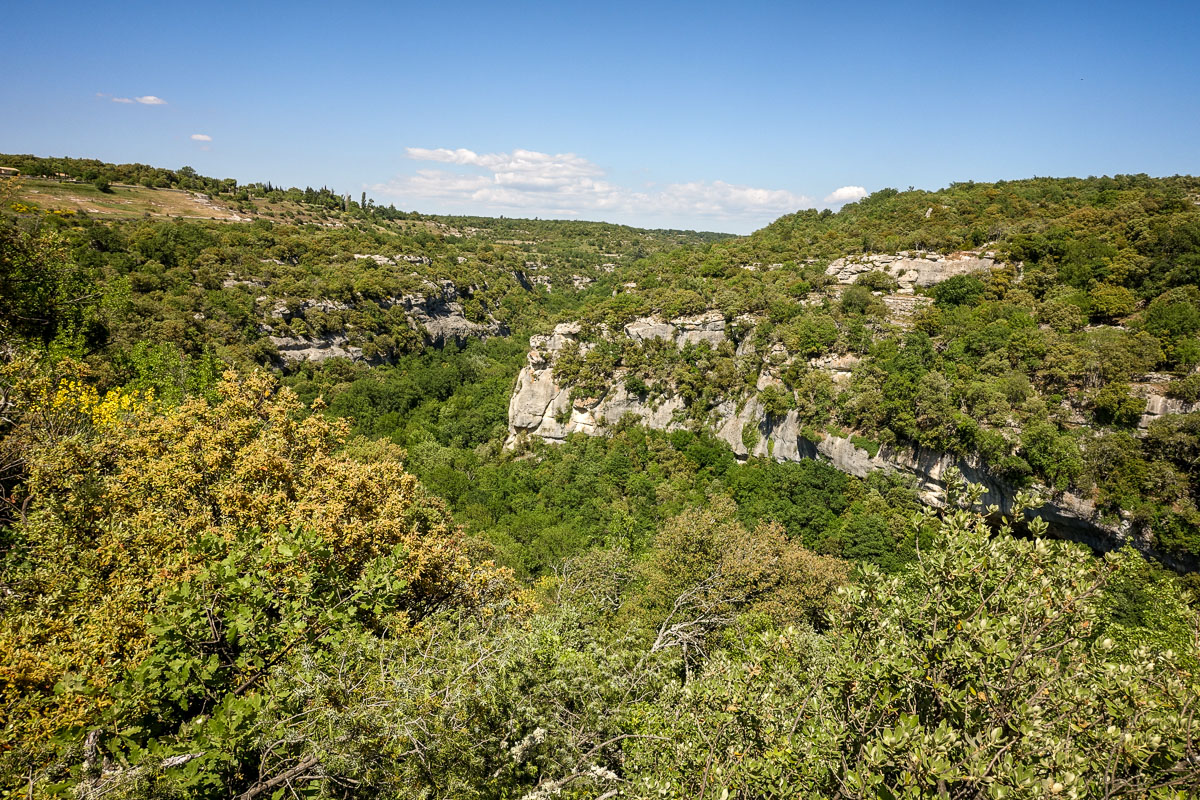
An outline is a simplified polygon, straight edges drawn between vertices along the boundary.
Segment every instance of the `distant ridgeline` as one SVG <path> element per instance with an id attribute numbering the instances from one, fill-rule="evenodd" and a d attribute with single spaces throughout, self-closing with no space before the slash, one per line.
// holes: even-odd
<path id="1" fill-rule="evenodd" d="M 248 199 L 253 196 L 268 197 L 340 210 L 347 207 L 347 198 L 324 187 L 318 190 L 276 187 L 269 183 L 253 183 L 240 186 L 236 178 L 218 179 L 200 175 L 192 168 L 187 166 L 174 170 L 137 163 L 116 165 L 93 159 L 63 158 L 45 158 L 29 155 L 0 154 L 0 167 L 16 168 L 22 176 L 54 178 L 94 183 L 110 187 L 115 184 L 161 189 L 169 188 L 208 193 L 226 193 L 237 199 Z"/>
<path id="2" fill-rule="evenodd" d="M 146 342 L 172 344 L 187 356 L 210 352 L 228 362 L 287 365 L 341 358 L 380 364 L 425 347 L 535 328 L 561 309 L 578 315 L 584 298 L 611 292 L 618 266 L 653 252 L 729 237 L 681 231 L 651 231 L 604 223 L 421 216 L 344 198 L 327 189 L 287 189 L 201 177 L 189 168 L 166 170 L 140 165 L 112 165 L 90 160 L 0 156 L 0 164 L 16 167 L 23 177 L 9 186 L 3 204 L 6 224 L 54 241 L 53 261 L 30 271 L 20 295 L 45 307 L 14 315 L 8 322 L 20 332 L 48 341 L 67 329 L 84 340 L 87 351 L 113 356 Z M 85 302 L 63 302 L 74 290 Z"/>

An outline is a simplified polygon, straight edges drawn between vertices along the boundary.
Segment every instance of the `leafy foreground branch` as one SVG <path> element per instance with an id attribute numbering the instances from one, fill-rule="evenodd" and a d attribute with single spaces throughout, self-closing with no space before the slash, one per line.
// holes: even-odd
<path id="1" fill-rule="evenodd" d="M 958 510 L 944 517 L 935 546 L 897 578 L 865 566 L 856 584 L 841 590 L 823 633 L 797 629 L 767 633 L 741 650 L 718 654 L 695 683 L 673 686 L 648 716 L 645 726 L 675 743 L 667 748 L 635 743 L 628 748 L 627 770 L 640 776 L 640 793 L 679 796 L 810 797 L 1184 797 L 1200 788 L 1200 756 L 1197 749 L 1196 619 L 1177 651 L 1119 642 L 1108 613 L 1110 584 L 1140 565 L 1127 553 L 1099 563 L 1075 545 L 993 535 L 980 515 Z M 1173 613 L 1185 619 L 1189 612 L 1172 596 Z"/>
<path id="2" fill-rule="evenodd" d="M 666 522 L 645 557 L 600 549 L 562 564 L 555 575 L 523 590 L 503 571 L 474 559 L 440 503 L 424 494 L 389 447 L 344 443 L 344 425 L 302 413 L 294 397 L 262 377 L 228 375 L 214 405 L 196 399 L 165 409 L 145 395 L 92 396 L 77 383 L 27 375 L 12 380 L 6 446 L 21 445 L 23 478 L 11 493 L 26 511 L 5 530 L 0 603 L 1 786 L 4 797 L 175 798 L 390 797 L 498 798 L 727 797 L 1186 797 L 1200 791 L 1198 621 L 1173 583 L 1146 581 L 1146 564 L 1127 551 L 1099 560 L 1072 544 L 994 534 L 980 514 L 960 509 L 918 516 L 920 557 L 893 576 L 864 566 L 851 578 L 844 563 L 809 552 L 769 522 L 746 528 L 731 501 L 716 499 Z"/>

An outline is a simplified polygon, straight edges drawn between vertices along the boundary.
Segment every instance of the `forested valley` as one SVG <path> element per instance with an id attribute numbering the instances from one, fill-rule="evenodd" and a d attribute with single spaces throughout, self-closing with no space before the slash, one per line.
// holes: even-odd
<path id="1" fill-rule="evenodd" d="M 159 798 L 1190 798 L 1200 792 L 1200 177 L 1126 176 L 955 184 L 938 191 L 884 189 L 837 211 L 797 211 L 746 237 L 576 221 L 433 216 L 321 190 L 208 178 L 189 170 L 12 155 L 0 162 L 21 172 L 0 187 L 0 797 Z"/>

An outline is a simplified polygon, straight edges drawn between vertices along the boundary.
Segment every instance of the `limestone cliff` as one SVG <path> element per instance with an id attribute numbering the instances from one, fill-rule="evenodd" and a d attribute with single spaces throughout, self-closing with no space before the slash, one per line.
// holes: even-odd
<path id="1" fill-rule="evenodd" d="M 914 288 L 926 288 L 954 276 L 989 270 L 997 266 L 990 253 L 983 254 L 972 251 L 945 254 L 901 251 L 897 254 L 867 254 L 836 259 L 829 264 L 825 272 L 841 284 L 852 284 L 863 272 L 882 271 L 895 278 L 902 293 L 911 293 Z"/>
<path id="2" fill-rule="evenodd" d="M 990 473 L 979 460 L 910 447 L 883 447 L 873 454 L 848 438 L 822 433 L 805 435 L 795 410 L 778 419 L 769 419 L 758 399 L 751 397 L 738 402 L 727 400 L 712 409 L 706 428 L 731 447 L 740 460 L 753 456 L 789 461 L 813 458 L 824 460 L 841 471 L 861 477 L 876 469 L 910 474 L 925 500 L 936 503 L 944 490 L 948 471 L 955 467 L 968 481 L 985 487 L 982 503 L 1010 510 L 1018 489 Z M 669 394 L 653 399 L 632 393 L 624 386 L 624 375 L 619 369 L 603 397 L 571 398 L 571 387 L 557 383 L 553 369 L 554 356 L 565 346 L 579 341 L 580 325 L 563 323 L 549 335 L 532 337 L 526 365 L 519 373 L 509 406 L 509 447 L 517 446 L 522 440 L 531 437 L 559 443 L 572 433 L 602 435 L 628 415 L 652 428 L 669 431 L 688 427 L 683 399 Z M 1198 566 L 1166 553 L 1153 552 L 1150 544 L 1134 534 L 1127 522 L 1104 520 L 1089 499 L 1062 492 L 1036 511 L 1058 536 L 1082 542 L 1101 552 L 1129 543 L 1178 570 L 1194 569 Z M 638 319 L 625 326 L 623 333 L 634 340 L 663 339 L 682 347 L 689 342 L 706 341 L 715 346 L 728 338 L 723 319 L 716 312 L 692 317 L 664 320 L 655 317 Z M 812 361 L 812 366 L 830 371 L 836 381 L 846 366 L 844 357 Z M 766 370 L 759 378 L 759 389 L 776 379 Z M 739 352 L 748 344 L 739 342 Z"/>
<path id="3" fill-rule="evenodd" d="M 347 358 L 353 360 L 362 359 L 362 348 L 349 345 L 348 337 L 344 335 L 331 335 L 324 337 L 268 337 L 283 361 L 289 363 L 304 361 L 321 362 L 330 358 Z"/>

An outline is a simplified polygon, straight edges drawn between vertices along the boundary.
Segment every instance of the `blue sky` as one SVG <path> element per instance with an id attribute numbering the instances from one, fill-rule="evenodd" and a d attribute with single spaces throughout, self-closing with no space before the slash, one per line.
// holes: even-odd
<path id="1" fill-rule="evenodd" d="M 1154 175 L 1200 172 L 1200 5 L 1194 2 L 886 3 L 420 3 L 104 3 L 15 4 L 5 12 L 7 78 L 0 87 L 0 150 L 192 167 L 212 176 L 329 187 L 424 212 L 602 219 L 633 224 L 748 232 L 797 207 L 832 205 L 884 186 L 936 188 L 953 181 L 1144 172 Z"/>

